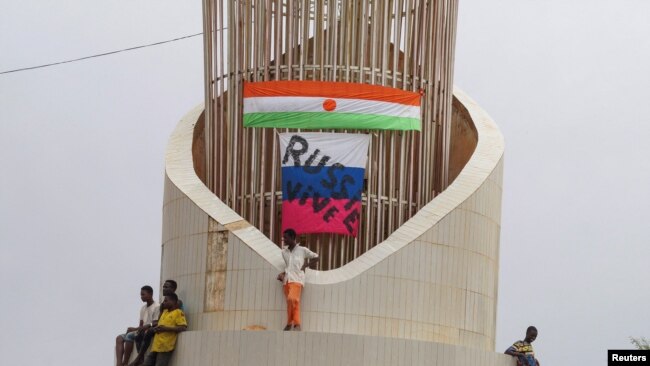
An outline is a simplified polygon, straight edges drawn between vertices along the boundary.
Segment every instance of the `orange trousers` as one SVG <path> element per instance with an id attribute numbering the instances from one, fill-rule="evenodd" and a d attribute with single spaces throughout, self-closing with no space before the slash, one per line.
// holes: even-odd
<path id="1" fill-rule="evenodd" d="M 283 287 L 284 292 L 287 302 L 287 311 L 288 319 L 287 324 L 294 325 L 301 325 L 300 316 L 300 303 L 302 288 L 303 286 L 299 283 L 291 282 L 293 283 L 286 283 Z"/>

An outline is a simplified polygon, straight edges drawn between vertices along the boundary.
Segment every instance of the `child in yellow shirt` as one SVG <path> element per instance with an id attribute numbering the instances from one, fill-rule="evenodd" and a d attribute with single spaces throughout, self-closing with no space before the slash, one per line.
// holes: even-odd
<path id="1" fill-rule="evenodd" d="M 178 333 L 185 331 L 187 328 L 187 323 L 183 311 L 179 309 L 178 297 L 174 292 L 165 296 L 162 306 L 165 309 L 161 315 L 157 326 L 153 328 L 155 335 L 152 342 L 151 351 L 145 358 L 143 366 L 167 366 L 171 358 L 172 353 L 175 348 Z"/>
<path id="2" fill-rule="evenodd" d="M 524 340 L 516 342 L 504 352 L 507 354 L 517 358 L 517 366 L 540 366 L 539 361 L 535 357 L 535 355 L 532 344 L 537 337 L 538 333 L 537 328 L 533 326 L 529 326 L 526 331 L 526 336 Z"/>

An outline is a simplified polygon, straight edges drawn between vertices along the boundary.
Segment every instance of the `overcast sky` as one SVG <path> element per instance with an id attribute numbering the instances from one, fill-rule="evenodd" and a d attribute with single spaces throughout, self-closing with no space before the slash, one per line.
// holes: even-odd
<path id="1" fill-rule="evenodd" d="M 532 324 L 540 329 L 535 349 L 544 365 L 605 364 L 606 349 L 631 347 L 627 336 L 650 336 L 647 212 L 650 202 L 650 102 L 650 71 L 650 2 L 643 0 L 494 0 L 461 0 L 457 43 L 455 83 L 477 101 L 496 121 L 505 137 L 506 148 L 497 333 L 497 351 L 501 352 Z M 162 196 L 165 146 L 178 119 L 203 100 L 201 36 L 183 41 L 44 69 L 0 75 L 0 278 L 2 285 L 0 351 L 8 365 L 78 365 L 83 363 L 112 364 L 114 336 L 137 322 L 140 285 L 149 284 L 159 289 Z M 0 1 L 0 71 L 80 57 L 201 32 L 201 1 Z"/>

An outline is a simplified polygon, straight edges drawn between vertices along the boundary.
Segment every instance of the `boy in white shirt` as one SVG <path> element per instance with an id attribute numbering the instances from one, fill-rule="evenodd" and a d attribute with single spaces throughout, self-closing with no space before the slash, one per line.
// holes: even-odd
<path id="1" fill-rule="evenodd" d="M 126 333 L 118 335 L 116 338 L 116 366 L 126 366 L 131 355 L 134 343 L 138 334 L 150 327 L 154 320 L 157 320 L 159 315 L 159 304 L 153 300 L 153 287 L 146 285 L 141 288 L 140 294 L 141 300 L 145 303 L 140 311 L 140 318 L 138 327 L 128 327 Z"/>
<path id="2" fill-rule="evenodd" d="M 287 307 L 288 319 L 287 324 L 284 329 L 286 331 L 292 330 L 297 331 L 301 331 L 300 310 L 300 302 L 301 294 L 305 279 L 305 268 L 310 267 L 318 262 L 318 255 L 307 248 L 299 245 L 296 241 L 296 232 L 292 229 L 286 229 L 283 233 L 283 243 L 287 245 L 282 251 L 282 255 L 286 265 L 285 271 L 276 276 L 278 280 L 283 282 L 283 288 L 287 301 Z"/>

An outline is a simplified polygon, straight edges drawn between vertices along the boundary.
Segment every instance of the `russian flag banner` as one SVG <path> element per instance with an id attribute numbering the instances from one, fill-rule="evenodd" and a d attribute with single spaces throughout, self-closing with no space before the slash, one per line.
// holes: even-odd
<path id="1" fill-rule="evenodd" d="M 282 230 L 292 228 L 298 233 L 335 233 L 357 237 L 361 213 L 361 196 L 364 186 L 364 177 L 368 151 L 369 135 L 363 134 L 328 133 L 298 133 L 279 133 L 281 162 L 282 166 Z"/>

